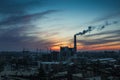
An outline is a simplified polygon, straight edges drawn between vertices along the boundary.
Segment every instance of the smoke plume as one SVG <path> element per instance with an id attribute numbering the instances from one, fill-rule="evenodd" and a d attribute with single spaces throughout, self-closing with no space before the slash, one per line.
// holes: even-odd
<path id="1" fill-rule="evenodd" d="M 102 25 L 98 27 L 97 28 L 96 26 L 97 30 L 101 30 L 105 28 L 107 26 L 114 25 L 112 24 L 116 24 L 120 21 L 116 21 L 110 22 L 106 21 L 105 24 Z"/>
<path id="2" fill-rule="evenodd" d="M 88 26 L 88 29 L 86 30 L 82 30 L 84 31 L 74 34 L 77 35 L 84 35 L 89 32 L 93 31 L 95 29 L 99 30 L 103 30 L 106 26 L 110 26 L 111 25 L 116 24 L 120 21 L 116 21 L 110 22 L 106 21 L 103 25 L 95 26 Z"/>
<path id="3" fill-rule="evenodd" d="M 89 26 L 87 30 L 83 30 L 83 31 L 76 34 L 74 35 L 83 35 L 87 33 L 92 31 L 94 28 L 93 26 Z"/>

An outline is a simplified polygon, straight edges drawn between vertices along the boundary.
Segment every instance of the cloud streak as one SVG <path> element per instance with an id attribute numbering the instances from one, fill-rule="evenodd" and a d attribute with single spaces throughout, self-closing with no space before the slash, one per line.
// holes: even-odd
<path id="1" fill-rule="evenodd" d="M 47 10 L 42 12 L 32 13 L 27 13 L 26 10 L 27 9 L 35 4 L 41 4 L 41 1 L 37 0 L 33 1 L 34 0 L 27 0 L 22 2 L 20 1 L 21 2 L 14 0 L 1 0 L 0 3 L 0 15 L 4 15 L 5 16 L 1 19 L 0 20 L 0 50 L 19 50 L 23 48 L 44 48 L 46 44 L 48 46 L 49 46 L 53 44 L 54 41 L 49 40 L 48 38 L 44 39 L 45 38 L 41 37 L 31 34 L 31 31 L 35 33 L 37 28 L 33 23 L 33 22 L 37 20 L 41 20 L 45 18 L 46 18 L 47 15 L 57 12 L 59 10 Z M 50 33 L 43 32 L 42 30 L 39 30 L 39 35 L 43 35 L 48 36 L 55 35 L 55 31 L 53 34 L 52 32 Z M 5 5 L 2 5 L 3 4 Z"/>
<path id="2" fill-rule="evenodd" d="M 2 50 L 7 50 L 5 49 L 10 50 L 12 49 L 13 50 L 17 48 L 18 48 L 19 51 L 21 48 L 31 48 L 29 49 L 34 48 L 43 48 L 47 45 L 48 46 L 52 45 L 54 42 L 55 41 L 46 40 L 48 39 L 39 38 L 36 36 L 29 36 L 23 32 L 27 30 L 27 28 L 23 26 L 23 27 L 18 28 L 18 27 L 13 29 L 6 32 L 3 33 L 5 34 L 0 35 L 0 44 L 3 46 L 0 46 L 1 51 Z M 42 33 L 41 35 L 43 35 Z"/>
<path id="3" fill-rule="evenodd" d="M 103 35 L 111 34 L 115 34 L 120 35 L 120 30 L 119 29 L 117 30 L 113 30 L 104 32 L 93 34 L 85 35 L 85 37 L 90 37 Z"/>
<path id="4" fill-rule="evenodd" d="M 84 36 L 89 39 L 82 40 L 78 40 L 78 43 L 82 43 L 84 46 L 88 46 L 89 44 L 89 46 L 93 45 L 104 44 L 112 42 L 120 42 L 120 37 L 119 39 L 120 34 L 120 30 L 113 30 L 115 31 L 111 31 L 100 33 L 89 35 Z M 94 37 L 97 36 L 97 39 L 95 39 L 89 40 L 90 37 Z M 100 38 L 98 37 L 102 35 L 110 35 L 105 37 Z"/>
<path id="5" fill-rule="evenodd" d="M 36 19 L 40 19 L 44 17 L 44 16 L 55 12 L 58 10 L 48 10 L 40 13 L 30 14 L 19 16 L 11 16 L 6 19 L 1 21 L 0 24 L 0 26 L 9 26 L 7 25 L 11 26 L 10 25 L 22 24 L 26 24 L 32 22 L 30 21 L 35 21 Z"/>
<path id="6" fill-rule="evenodd" d="M 110 15 L 110 13 L 102 17 L 97 18 L 90 22 L 90 23 L 94 23 L 104 21 L 111 19 L 113 19 L 117 17 L 120 17 L 120 11 L 119 11 L 112 13 Z"/>

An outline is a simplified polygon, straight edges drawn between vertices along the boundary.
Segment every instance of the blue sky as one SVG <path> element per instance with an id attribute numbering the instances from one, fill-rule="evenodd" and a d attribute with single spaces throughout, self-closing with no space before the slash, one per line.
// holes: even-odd
<path id="1" fill-rule="evenodd" d="M 119 36 L 120 28 L 120 1 L 118 0 L 0 0 L 0 50 L 21 50 L 24 48 L 32 50 L 38 48 L 44 49 L 48 48 L 57 49 L 61 46 L 69 46 L 73 47 L 73 38 L 74 34 L 81 32 L 84 30 L 88 29 L 89 26 L 92 26 L 94 29 L 84 35 L 81 35 L 77 36 L 78 43 L 77 43 L 79 51 L 80 50 L 104 50 L 109 49 L 107 50 L 116 49 L 120 49 L 120 40 Z"/>

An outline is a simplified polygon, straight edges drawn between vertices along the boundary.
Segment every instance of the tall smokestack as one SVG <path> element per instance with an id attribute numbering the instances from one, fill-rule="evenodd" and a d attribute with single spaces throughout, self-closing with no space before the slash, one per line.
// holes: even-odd
<path id="1" fill-rule="evenodd" d="M 76 39 L 77 35 L 85 35 L 87 33 L 92 31 L 96 28 L 98 28 L 100 30 L 104 29 L 105 27 L 113 24 L 116 24 L 120 21 L 115 21 L 111 23 L 106 22 L 104 25 L 96 26 L 88 26 L 88 29 L 84 30 L 81 32 L 75 34 L 74 37 L 74 52 L 75 56 L 77 52 L 77 43 Z"/>
<path id="2" fill-rule="evenodd" d="M 76 40 L 76 33 L 74 36 L 74 54 L 76 54 L 77 50 L 77 48 L 76 43 L 77 45 Z"/>

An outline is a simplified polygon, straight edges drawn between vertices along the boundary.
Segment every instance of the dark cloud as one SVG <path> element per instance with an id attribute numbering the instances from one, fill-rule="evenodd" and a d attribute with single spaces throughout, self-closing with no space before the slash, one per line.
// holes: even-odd
<path id="1" fill-rule="evenodd" d="M 49 10 L 42 12 L 38 13 L 30 14 L 19 16 L 14 16 L 16 15 L 8 17 L 7 19 L 3 20 L 0 22 L 0 26 L 9 26 L 7 25 L 11 26 L 10 25 L 22 24 L 26 24 L 32 22 L 30 21 L 35 21 L 36 19 L 40 19 L 44 17 L 44 16 L 57 11 L 58 10 Z"/>
<path id="2" fill-rule="evenodd" d="M 0 48 L 2 50 L 12 50 L 10 49 L 14 50 L 19 49 L 17 50 L 24 48 L 30 48 L 28 49 L 35 48 L 44 48 L 44 46 L 48 45 L 49 47 L 52 43 L 53 45 L 53 41 L 50 41 L 46 39 L 35 37 L 37 36 L 29 36 L 23 32 L 26 31 L 28 27 L 23 27 L 25 26 L 21 27 L 17 28 L 19 27 L 17 27 L 11 30 L 4 32 L 4 34 L 0 35 L 0 45 L 1 43 Z M 41 35 L 43 35 L 42 33 Z"/>
<path id="3" fill-rule="evenodd" d="M 85 45 L 86 46 L 90 45 L 94 45 L 103 44 L 111 42 L 116 42 L 120 41 L 120 38 L 112 39 L 107 39 L 107 40 L 103 38 L 104 39 L 95 39 L 94 41 L 94 39 L 90 41 L 91 40 L 79 40 L 77 41 Z"/>
<path id="4" fill-rule="evenodd" d="M 120 37 L 120 30 L 113 30 L 115 31 L 111 31 L 100 33 L 89 35 L 84 36 L 87 38 L 95 36 L 97 36 L 97 39 L 88 40 L 90 39 L 86 40 L 78 40 L 79 43 L 83 43 L 82 44 L 87 46 L 88 45 L 92 45 L 103 44 L 111 42 L 119 42 L 120 40 L 119 35 Z M 98 37 L 101 35 L 109 35 L 109 36 L 104 37 L 100 38 Z M 111 35 L 109 34 L 113 34 Z"/>
<path id="5" fill-rule="evenodd" d="M 1 43 L 0 49 L 3 50 L 19 50 L 23 48 L 30 48 L 28 49 L 35 48 L 46 48 L 43 46 L 50 46 L 52 45 L 54 41 L 49 41 L 51 40 L 41 38 L 41 37 L 39 38 L 36 36 L 32 34 L 36 34 L 35 30 L 33 33 L 31 31 L 35 29 L 37 29 L 34 24 L 33 26 L 31 23 L 31 21 L 34 21 L 39 18 L 40 19 L 44 18 L 42 17 L 44 16 L 51 13 L 56 12 L 56 10 L 49 10 L 44 12 L 29 15 L 21 16 L 14 16 L 14 18 L 9 18 L 4 21 L 0 22 L 0 26 L 1 24 L 0 29 L 1 33 L 0 34 L 0 45 Z M 51 36 L 56 34 L 55 32 L 53 33 L 44 32 L 40 30 L 38 31 L 40 31 L 39 34 L 40 35 Z M 9 26 L 10 29 L 8 29 Z M 5 28 L 6 26 L 7 28 Z M 32 36 L 29 36 L 30 35 Z"/>
<path id="6" fill-rule="evenodd" d="M 104 32 L 93 34 L 85 35 L 85 37 L 90 37 L 103 35 L 116 34 L 120 35 L 120 30 L 119 29 L 117 30 L 113 30 Z"/>
<path id="7" fill-rule="evenodd" d="M 38 20 L 38 19 L 40 20 L 44 18 L 46 18 L 46 16 L 57 11 L 58 10 L 48 10 L 40 12 L 40 11 L 36 13 L 28 13 L 27 11 L 31 10 L 29 9 L 40 8 L 41 6 L 43 1 L 41 0 L 0 0 L 0 16 L 4 16 L 1 18 L 0 19 L 0 50 L 19 50 L 23 48 L 39 48 L 43 47 L 42 48 L 46 45 L 50 46 L 55 41 L 51 41 L 47 39 L 43 39 L 42 37 L 35 36 L 30 34 L 32 30 L 37 29 L 37 27 L 36 26 L 32 24 L 32 22 Z M 39 35 L 47 35 L 46 33 L 42 33 Z M 52 33 L 51 33 L 52 36 L 54 34 Z M 40 30 L 39 30 L 40 32 L 42 31 Z M 51 34 L 50 33 L 48 34 L 49 35 Z"/>

